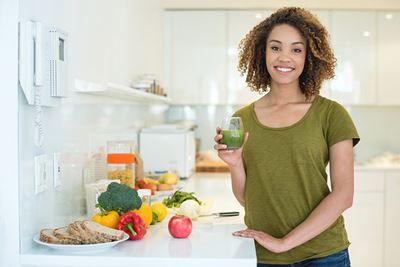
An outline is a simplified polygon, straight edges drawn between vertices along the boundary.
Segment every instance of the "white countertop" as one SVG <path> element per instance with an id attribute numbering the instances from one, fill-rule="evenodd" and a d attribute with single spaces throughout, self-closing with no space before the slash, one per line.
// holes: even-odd
<path id="1" fill-rule="evenodd" d="M 355 171 L 361 171 L 376 170 L 389 171 L 393 170 L 396 171 L 400 170 L 400 166 L 398 165 L 355 165 Z"/>
<path id="2" fill-rule="evenodd" d="M 176 267 L 183 266 L 256 266 L 256 257 L 253 239 L 233 237 L 231 232 L 245 228 L 243 221 L 243 209 L 234 198 L 228 174 L 210 174 L 197 174 L 189 178 L 184 184 L 184 191 L 194 192 L 199 198 L 213 201 L 212 212 L 227 211 L 240 211 L 241 216 L 222 218 L 204 217 L 194 222 L 192 234 L 186 239 L 175 239 L 170 236 L 167 229 L 168 217 L 162 222 L 150 227 L 144 239 L 137 241 L 126 241 L 112 248 L 99 253 L 69 253 L 52 249 L 38 245 L 34 245 L 31 250 L 21 256 L 21 264 L 27 266 L 31 265 L 46 266 L 105 266 L 109 267 L 136 266 L 172 266 Z"/>

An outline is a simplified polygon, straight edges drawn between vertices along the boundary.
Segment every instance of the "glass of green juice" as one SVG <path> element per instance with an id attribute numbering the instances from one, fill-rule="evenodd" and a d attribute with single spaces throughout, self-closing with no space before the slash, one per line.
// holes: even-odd
<path id="1" fill-rule="evenodd" d="M 228 117 L 223 119 L 221 127 L 222 140 L 221 138 L 220 143 L 223 144 L 227 145 L 227 149 L 231 150 L 240 148 L 242 146 L 244 139 L 244 132 L 243 125 L 242 121 L 240 117 Z"/>

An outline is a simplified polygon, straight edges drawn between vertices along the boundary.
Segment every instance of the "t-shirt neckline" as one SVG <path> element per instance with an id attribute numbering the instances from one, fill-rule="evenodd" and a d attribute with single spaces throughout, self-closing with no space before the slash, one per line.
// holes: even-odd
<path id="1" fill-rule="evenodd" d="M 316 104 L 319 100 L 321 96 L 320 95 L 316 95 L 314 99 L 311 103 L 311 105 L 301 119 L 292 124 L 288 126 L 282 127 L 272 127 L 262 124 L 259 120 L 255 111 L 254 104 L 255 106 L 255 102 L 251 103 L 251 113 L 253 118 L 257 124 L 258 125 L 263 128 L 266 129 L 271 130 L 275 130 L 279 131 L 282 130 L 286 130 L 297 126 L 298 125 L 302 124 L 302 122 L 306 120 L 306 119 L 312 111 L 316 105 Z"/>

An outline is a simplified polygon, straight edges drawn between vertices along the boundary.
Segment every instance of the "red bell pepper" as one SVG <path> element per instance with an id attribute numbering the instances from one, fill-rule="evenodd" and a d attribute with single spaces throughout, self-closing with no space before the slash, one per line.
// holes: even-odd
<path id="1" fill-rule="evenodd" d="M 146 233 L 145 223 L 143 221 L 138 215 L 132 212 L 125 212 L 120 218 L 118 226 L 118 229 L 123 231 L 127 233 L 129 235 L 129 239 L 132 240 L 138 240 L 142 238 L 143 238 Z"/>

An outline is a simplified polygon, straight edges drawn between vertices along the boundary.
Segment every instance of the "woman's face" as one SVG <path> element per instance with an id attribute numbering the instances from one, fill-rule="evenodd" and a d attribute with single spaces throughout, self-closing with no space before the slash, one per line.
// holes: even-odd
<path id="1" fill-rule="evenodd" d="M 266 61 L 267 69 L 272 79 L 272 83 L 282 84 L 294 84 L 298 85 L 300 76 L 303 70 L 306 56 L 306 42 L 305 40 L 297 29 L 287 24 L 282 24 L 274 27 L 268 36 L 266 47 Z"/>

